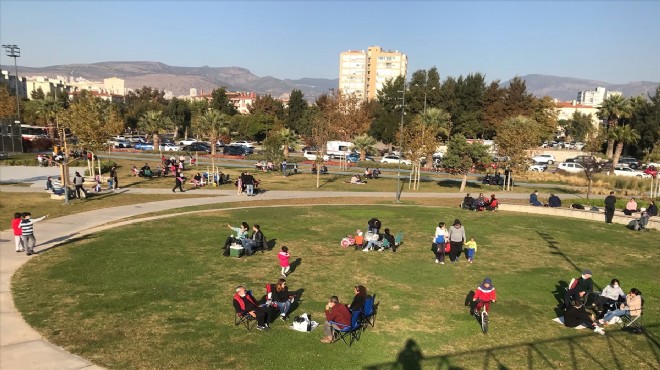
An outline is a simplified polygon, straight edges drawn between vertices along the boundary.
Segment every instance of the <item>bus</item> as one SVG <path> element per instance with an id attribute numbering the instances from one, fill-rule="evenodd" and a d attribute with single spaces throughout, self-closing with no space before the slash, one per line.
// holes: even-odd
<path id="1" fill-rule="evenodd" d="M 48 134 L 48 130 L 46 127 L 38 126 L 34 126 L 25 124 L 21 124 L 21 132 L 22 138 L 30 141 L 41 138 L 49 138 Z"/>

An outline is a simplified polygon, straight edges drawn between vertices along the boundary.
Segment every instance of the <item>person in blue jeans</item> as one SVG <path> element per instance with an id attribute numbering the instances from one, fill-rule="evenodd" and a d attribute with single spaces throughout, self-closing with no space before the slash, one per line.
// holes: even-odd
<path id="1" fill-rule="evenodd" d="M 289 310 L 294 298 L 289 292 L 288 287 L 286 283 L 286 279 L 280 278 L 276 284 L 270 284 L 269 290 L 267 296 L 267 300 L 275 304 L 278 308 L 280 312 L 280 319 L 285 322 Z"/>

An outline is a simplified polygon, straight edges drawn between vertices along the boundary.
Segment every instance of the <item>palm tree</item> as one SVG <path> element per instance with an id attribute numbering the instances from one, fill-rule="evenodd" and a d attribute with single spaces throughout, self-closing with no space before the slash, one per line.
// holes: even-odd
<path id="1" fill-rule="evenodd" d="M 149 110 L 140 118 L 137 125 L 139 130 L 148 133 L 152 133 L 153 136 L 154 150 L 160 149 L 160 141 L 159 134 L 173 129 L 174 125 L 170 118 L 162 115 L 162 111 Z"/>
<path id="2" fill-rule="evenodd" d="M 279 133 L 281 141 L 283 145 L 283 151 L 284 157 L 288 158 L 289 152 L 289 147 L 292 147 L 298 144 L 299 140 L 297 134 L 292 130 L 288 128 L 282 128 Z"/>
<path id="3" fill-rule="evenodd" d="M 598 116 L 602 119 L 607 120 L 608 130 L 613 130 L 617 125 L 619 119 L 631 117 L 632 111 L 630 101 L 624 97 L 619 95 L 613 95 L 604 100 L 598 112 Z M 608 159 L 612 159 L 614 147 L 614 139 L 608 136 L 608 143 L 606 155 Z"/>
<path id="4" fill-rule="evenodd" d="M 40 101 L 39 108 L 37 114 L 46 121 L 50 138 L 54 141 L 56 135 L 55 125 L 58 113 L 62 112 L 62 106 L 60 102 L 53 99 L 48 98 Z M 64 138 L 62 138 L 61 143 L 62 145 L 64 142 Z"/>
<path id="5" fill-rule="evenodd" d="M 427 143 L 428 141 L 426 136 L 430 135 L 429 140 L 432 138 L 437 139 L 438 136 L 443 136 L 449 138 L 451 127 L 451 115 L 443 109 L 437 108 L 428 109 L 420 115 L 420 121 L 423 125 L 424 129 L 422 133 L 422 142 Z M 435 151 L 436 147 L 426 147 L 426 162 L 425 167 L 431 167 L 433 160 L 433 154 Z"/>
<path id="6" fill-rule="evenodd" d="M 353 142 L 353 148 L 360 152 L 360 160 L 363 161 L 365 160 L 367 152 L 372 151 L 376 143 L 376 139 L 375 139 L 367 134 L 364 134 L 354 137 Z"/>
<path id="7" fill-rule="evenodd" d="M 629 144 L 634 144 L 641 138 L 637 131 L 627 124 L 623 126 L 619 126 L 614 129 L 614 131 L 617 143 L 615 151 L 613 157 L 613 168 L 616 167 L 620 158 L 624 145 Z"/>
<path id="8" fill-rule="evenodd" d="M 221 136 L 230 132 L 227 126 L 228 120 L 228 116 L 215 109 L 209 109 L 200 116 L 197 125 L 197 130 L 201 133 L 209 134 L 211 145 L 212 155 L 216 155 L 216 144 Z"/>

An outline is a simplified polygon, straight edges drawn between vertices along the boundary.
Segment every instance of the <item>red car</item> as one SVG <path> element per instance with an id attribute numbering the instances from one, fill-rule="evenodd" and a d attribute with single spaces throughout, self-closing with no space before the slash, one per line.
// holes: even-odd
<path id="1" fill-rule="evenodd" d="M 658 172 L 657 168 L 653 166 L 648 166 L 643 172 L 650 175 L 655 179 L 658 173 Z"/>

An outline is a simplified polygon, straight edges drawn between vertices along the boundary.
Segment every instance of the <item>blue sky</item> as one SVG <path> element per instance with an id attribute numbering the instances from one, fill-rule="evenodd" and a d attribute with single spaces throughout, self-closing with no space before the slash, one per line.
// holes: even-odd
<path id="1" fill-rule="evenodd" d="M 409 56 L 409 72 L 437 66 L 442 78 L 475 72 L 485 73 L 487 80 L 506 80 L 514 76 L 536 73 L 620 83 L 642 80 L 660 82 L 660 0 L 637 1 L 408 1 L 188 1 L 30 1 L 0 0 L 0 41 L 4 44 L 16 44 L 22 49 L 18 65 L 33 66 L 127 60 L 157 61 L 178 66 L 244 67 L 261 77 L 292 78 L 312 77 L 337 78 L 339 53 L 345 50 L 366 49 L 371 44 L 402 51 Z M 1 64 L 13 63 L 3 54 Z"/>

